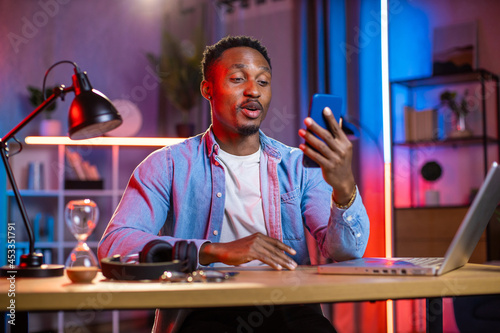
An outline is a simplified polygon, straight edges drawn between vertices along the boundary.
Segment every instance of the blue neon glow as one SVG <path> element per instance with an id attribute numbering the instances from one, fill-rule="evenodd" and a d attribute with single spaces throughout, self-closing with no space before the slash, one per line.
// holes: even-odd
<path id="1" fill-rule="evenodd" d="M 321 2 L 317 2 L 316 11 L 316 31 L 318 40 L 317 43 L 317 62 L 316 60 L 317 68 L 317 73 L 318 77 L 317 81 L 318 89 L 317 93 L 326 93 L 326 85 L 325 56 L 325 46 L 324 40 L 325 32 L 323 28 L 324 26 L 324 17 L 322 13 L 324 9 L 320 3 Z"/>
<path id="2" fill-rule="evenodd" d="M 330 61 L 329 74 L 330 92 L 333 94 L 341 97 L 343 101 L 341 114 L 346 115 L 348 109 L 347 90 L 347 69 L 345 56 L 339 45 L 345 44 L 346 40 L 346 28 L 345 1 L 334 1 L 329 3 L 329 20 L 330 24 L 329 33 L 329 49 Z"/>
<path id="3" fill-rule="evenodd" d="M 391 1 L 388 8 L 389 22 L 389 43 L 388 47 L 389 51 L 390 68 L 389 73 L 391 81 L 404 80 L 415 78 L 432 76 L 432 32 L 430 26 L 430 22 L 429 13 L 425 13 L 415 1 L 400 0 L 398 1 Z M 437 16 L 441 13 L 433 13 Z"/>
<path id="4" fill-rule="evenodd" d="M 354 39 L 347 39 L 346 53 L 347 61 L 356 61 L 356 55 L 359 55 L 359 120 L 362 125 L 361 136 L 364 156 L 371 161 L 367 155 L 373 154 L 374 158 L 378 158 L 378 152 L 383 146 L 383 132 L 384 128 L 382 108 L 381 61 L 381 50 L 380 9 L 380 1 L 364 0 L 360 4 L 360 13 L 359 26 L 354 27 Z M 363 140 L 367 133 L 373 133 L 373 140 Z M 373 160 L 372 164 L 380 161 Z"/>

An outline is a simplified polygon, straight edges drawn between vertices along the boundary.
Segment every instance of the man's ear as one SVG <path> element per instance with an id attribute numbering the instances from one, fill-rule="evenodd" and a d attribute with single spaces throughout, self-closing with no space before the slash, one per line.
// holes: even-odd
<path id="1" fill-rule="evenodd" d="M 203 80 L 200 85 L 200 90 L 203 97 L 208 100 L 211 101 L 212 97 L 212 87 L 211 83 L 206 80 Z"/>

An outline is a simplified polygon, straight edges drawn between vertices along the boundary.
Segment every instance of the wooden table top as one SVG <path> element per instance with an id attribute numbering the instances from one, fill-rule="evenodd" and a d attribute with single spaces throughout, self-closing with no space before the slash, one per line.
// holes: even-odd
<path id="1" fill-rule="evenodd" d="M 439 277 L 427 276 L 401 276 L 319 275 L 315 266 L 302 266 L 293 271 L 278 271 L 262 268 L 241 269 L 235 268 L 229 270 L 240 272 L 235 277 L 220 283 L 174 283 L 123 281 L 108 281 L 99 273 L 91 284 L 76 284 L 71 282 L 67 276 L 51 278 L 17 278 L 12 286 L 7 278 L 0 281 L 0 306 L 4 309 L 10 304 L 11 300 L 15 300 L 16 311 L 41 311 L 99 309 L 141 309 L 251 305 L 266 304 L 288 304 L 342 302 L 375 300 L 462 296 L 467 295 L 500 294 L 500 267 L 472 264 L 468 264 L 463 267 Z M 15 289 L 15 296 L 11 295 L 13 285 Z"/>

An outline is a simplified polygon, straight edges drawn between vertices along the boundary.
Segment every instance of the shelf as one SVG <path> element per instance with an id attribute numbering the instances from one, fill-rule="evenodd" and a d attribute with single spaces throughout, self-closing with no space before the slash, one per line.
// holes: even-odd
<path id="1" fill-rule="evenodd" d="M 411 147 L 430 146 L 446 146 L 469 145 L 483 145 L 484 143 L 489 144 L 500 144 L 500 139 L 496 139 L 491 137 L 485 139 L 482 137 L 469 137 L 467 138 L 457 138 L 441 140 L 430 140 L 410 142 L 396 142 L 392 144 L 395 146 Z"/>
<path id="2" fill-rule="evenodd" d="M 58 249 L 59 247 L 66 248 L 73 248 L 77 245 L 77 241 L 75 238 L 75 241 L 68 241 L 60 242 L 52 241 L 54 242 L 46 241 L 39 241 L 35 242 L 35 248 L 38 249 Z M 21 249 L 25 249 L 29 248 L 29 242 L 25 241 L 20 241 L 22 242 L 16 242 L 16 248 Z M 88 240 L 87 245 L 92 248 L 97 248 L 99 242 L 97 241 L 89 241 Z"/>
<path id="3" fill-rule="evenodd" d="M 499 76 L 483 69 L 470 72 L 402 80 L 391 81 L 391 117 L 392 141 L 391 145 L 392 159 L 392 177 L 391 190 L 393 194 L 393 223 L 395 256 L 442 256 L 469 207 L 471 198 L 484 179 L 491 163 L 500 157 L 500 137 Z M 411 123 L 411 114 L 406 112 L 405 106 L 418 110 L 434 109 L 439 102 L 441 94 L 447 90 L 455 91 L 458 98 L 463 98 L 465 91 L 474 91 L 468 100 L 475 112 L 469 119 L 472 136 L 468 137 L 410 141 L 405 141 L 410 135 L 406 131 L 422 125 L 418 123 Z M 442 137 L 443 133 L 448 133 L 455 125 L 451 114 L 436 112 L 433 123 L 426 124 L 434 129 L 433 135 Z M 491 247 L 483 236 L 483 242 L 474 260 L 497 259 L 492 256 Z M 437 180 L 433 182 L 423 179 L 422 168 L 432 161 L 441 167 L 433 172 Z M 427 195 L 430 191 L 439 192 L 439 201 L 433 200 Z M 442 203 L 435 205 L 425 205 L 426 202 Z"/>
<path id="4" fill-rule="evenodd" d="M 453 84 L 457 84 L 471 82 L 477 82 L 481 80 L 498 80 L 498 76 L 485 70 L 480 69 L 473 72 L 436 76 L 420 78 L 412 79 L 411 80 L 395 81 L 391 82 L 391 84 L 396 84 L 405 86 L 409 88 L 414 88 L 419 87 L 439 85 Z"/>
<path id="5" fill-rule="evenodd" d="M 416 210 L 435 209 L 457 209 L 468 208 L 469 206 L 468 204 L 465 204 L 461 205 L 450 205 L 430 206 L 422 206 L 402 207 L 394 207 L 394 210 L 401 210 L 399 211 L 408 210 Z"/>
<path id="6" fill-rule="evenodd" d="M 423 209 L 396 209 L 394 213 L 395 218 L 398 222 L 395 227 L 394 233 L 395 239 L 395 256 L 402 257 L 409 256 L 413 257 L 417 256 L 428 257 L 440 257 L 444 256 L 468 209 L 465 205 L 464 207 L 448 207 L 448 209 L 442 209 L 446 207 L 422 207 Z M 484 233 L 473 254 L 470 258 L 471 262 L 481 263 L 487 260 L 486 238 Z"/>
<path id="7" fill-rule="evenodd" d="M 26 137 L 26 151 L 18 157 L 13 160 L 16 164 L 13 169 L 16 178 L 21 181 L 23 188 L 20 192 L 26 207 L 27 213 L 33 226 L 37 216 L 40 216 L 38 230 L 34 230 L 35 235 L 35 248 L 43 252 L 49 252 L 48 258 L 55 263 L 64 264 L 67 254 L 78 244 L 65 224 L 64 212 L 68 200 L 89 198 L 95 201 L 99 207 L 100 213 L 99 222 L 90 239 L 87 243 L 95 252 L 98 242 L 123 194 L 124 188 L 136 166 L 149 154 L 157 149 L 184 141 L 184 138 L 125 138 L 109 137 L 87 140 L 73 141 L 66 137 Z M 81 149 L 87 158 L 96 160 L 103 173 L 104 187 L 96 189 L 65 188 L 67 162 L 65 152 L 66 146 L 72 146 L 76 149 Z M 15 195 L 12 190 L 6 190 L 8 210 L 1 211 L 0 226 L 6 228 L 7 221 L 12 220 L 16 221 L 16 230 L 19 234 L 16 240 L 16 248 L 25 253 L 29 247 L 28 239 L 20 214 L 16 208 Z M 46 166 L 44 176 L 46 185 L 44 190 L 31 190 L 26 187 L 27 168 L 32 159 L 39 160 Z M 6 249 L 6 233 L 0 233 L 0 248 Z M 0 266 L 6 263 L 5 250 L 0 258 Z M 53 218 L 53 228 L 49 224 L 48 217 Z M 47 236 L 50 231 L 51 237 Z"/>
<path id="8" fill-rule="evenodd" d="M 60 193 L 64 196 L 83 196 L 104 197 L 108 196 L 121 195 L 124 190 L 64 190 L 60 191 L 54 190 L 20 190 L 21 197 L 52 197 L 57 198 Z M 8 190 L 6 194 L 10 197 L 14 197 L 14 194 L 12 190 Z"/>
<path id="9" fill-rule="evenodd" d="M 103 197 L 116 195 L 119 193 L 123 193 L 118 191 L 112 190 L 63 190 L 62 193 L 65 196 L 84 196 Z"/>
<path id="10" fill-rule="evenodd" d="M 21 190 L 19 191 L 22 197 L 52 197 L 57 198 L 59 191 L 57 190 Z M 7 191 L 7 196 L 12 197 L 14 197 L 14 193 L 12 189 Z"/>

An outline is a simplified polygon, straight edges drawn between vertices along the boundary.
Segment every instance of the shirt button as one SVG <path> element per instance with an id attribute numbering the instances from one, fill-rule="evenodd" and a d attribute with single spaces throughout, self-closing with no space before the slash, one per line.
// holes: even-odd
<path id="1" fill-rule="evenodd" d="M 345 219 L 349 222 L 352 221 L 353 218 L 352 215 L 350 215 Z"/>
<path id="2" fill-rule="evenodd" d="M 222 196 L 222 193 L 219 192 L 215 195 L 219 198 Z"/>
<path id="3" fill-rule="evenodd" d="M 357 237 L 359 238 L 361 235 L 361 233 L 357 233 L 356 236 Z"/>
<path id="4" fill-rule="evenodd" d="M 217 166 L 219 166 L 219 162 L 215 161 L 214 165 L 215 164 Z"/>
<path id="5" fill-rule="evenodd" d="M 218 235 L 218 231 L 216 230 L 214 230 L 213 233 L 216 237 Z"/>

